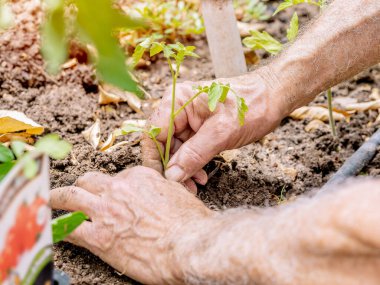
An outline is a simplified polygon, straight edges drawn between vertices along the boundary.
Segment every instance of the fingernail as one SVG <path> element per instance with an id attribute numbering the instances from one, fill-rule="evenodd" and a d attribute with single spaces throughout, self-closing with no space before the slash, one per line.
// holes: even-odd
<path id="1" fill-rule="evenodd" d="M 186 174 L 185 173 L 182 169 L 182 168 L 176 165 L 173 166 L 169 168 L 165 171 L 165 176 L 168 180 L 175 181 L 179 182 L 183 180 Z"/>

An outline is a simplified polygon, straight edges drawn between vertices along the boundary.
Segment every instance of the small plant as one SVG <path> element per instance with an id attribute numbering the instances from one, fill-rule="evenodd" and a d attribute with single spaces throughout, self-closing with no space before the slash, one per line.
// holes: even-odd
<path id="1" fill-rule="evenodd" d="M 249 48 L 253 50 L 263 49 L 271 54 L 276 55 L 283 49 L 283 45 L 269 34 L 267 32 L 251 31 L 251 36 L 247 37 L 243 40 L 243 44 Z M 274 13 L 273 16 L 282 11 L 290 7 L 300 4 L 305 3 L 317 6 L 321 9 L 325 8 L 327 4 L 327 0 L 284 0 L 278 7 Z M 290 24 L 289 28 L 287 30 L 287 38 L 289 42 L 293 42 L 296 38 L 298 34 L 299 29 L 298 16 L 296 12 L 294 12 Z M 331 130 L 332 135 L 336 138 L 336 131 L 335 120 L 333 115 L 332 96 L 332 92 L 330 87 L 327 91 L 327 96 L 329 115 L 329 123 Z"/>
<path id="2" fill-rule="evenodd" d="M 244 124 L 245 114 L 248 110 L 244 98 L 238 96 L 231 88 L 229 84 L 214 82 L 209 86 L 202 86 L 194 87 L 195 93 L 189 100 L 182 105 L 179 109 L 175 110 L 176 94 L 176 87 L 178 76 L 179 78 L 180 67 L 186 57 L 199 57 L 195 52 L 194 54 L 195 46 L 185 46 L 178 42 L 175 44 L 166 44 L 163 42 L 155 42 L 151 37 L 137 46 L 132 57 L 135 65 L 147 50 L 151 56 L 155 56 L 161 52 L 167 61 L 172 77 L 172 92 L 171 111 L 167 138 L 165 152 L 163 153 L 159 144 L 156 139 L 157 135 L 161 132 L 160 128 L 153 126 L 148 130 L 132 125 L 128 125 L 123 128 L 123 133 L 126 134 L 134 132 L 142 132 L 147 133 L 156 144 L 161 157 L 162 163 L 165 169 L 166 169 L 169 160 L 171 141 L 174 130 L 174 121 L 176 117 L 182 111 L 194 100 L 202 94 L 207 94 L 208 98 L 208 105 L 211 112 L 215 111 L 218 103 L 224 103 L 230 90 L 235 95 L 237 104 L 238 119 L 241 126 Z"/>
<path id="3" fill-rule="evenodd" d="M 189 1 L 183 1 L 173 0 L 167 1 L 151 0 L 142 2 L 138 1 L 134 2 L 128 1 L 121 7 L 128 15 L 132 15 L 142 19 L 148 23 L 145 27 L 141 27 L 137 29 L 132 29 L 128 27 L 121 29 L 119 35 L 122 45 L 132 52 L 137 45 L 153 34 L 157 40 L 174 43 L 178 39 L 185 40 L 191 38 L 195 35 L 202 34 L 205 30 L 202 17 L 199 11 L 199 2 Z"/>
<path id="4" fill-rule="evenodd" d="M 259 20 L 263 21 L 268 19 L 271 17 L 270 16 L 267 11 L 267 6 L 259 0 L 234 0 L 234 5 L 235 9 L 239 10 L 239 7 L 243 13 L 242 17 L 242 21 L 245 22 L 249 22 L 253 20 Z"/>

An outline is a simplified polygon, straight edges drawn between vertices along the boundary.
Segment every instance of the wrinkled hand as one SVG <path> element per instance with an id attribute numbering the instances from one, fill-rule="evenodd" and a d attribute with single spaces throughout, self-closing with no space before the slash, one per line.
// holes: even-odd
<path id="1" fill-rule="evenodd" d="M 171 157 L 165 175 L 169 180 L 184 182 L 192 190 L 196 189 L 195 183 L 188 179 L 192 177 L 197 182 L 204 185 L 207 181 L 207 175 L 202 169 L 214 156 L 224 150 L 238 148 L 260 139 L 274 129 L 285 115 L 282 105 L 282 99 L 268 86 L 262 76 L 257 73 L 229 79 L 220 79 L 219 82 L 230 83 L 232 88 L 239 96 L 244 98 L 249 109 L 246 115 L 245 126 L 239 126 L 235 97 L 230 93 L 224 104 L 219 104 L 214 112 L 209 111 L 207 100 L 207 95 L 203 94 L 186 107 L 175 119 L 175 127 L 171 150 Z M 150 123 L 162 129 L 157 139 L 164 146 L 166 142 L 171 108 L 171 91 L 163 97 L 161 104 L 151 118 Z M 162 172 L 162 164 L 156 146 L 149 138 L 145 137 L 143 141 L 143 164 Z M 194 83 L 186 82 L 177 85 L 176 96 L 177 109 L 185 103 L 194 93 L 193 86 L 204 85 L 209 85 L 209 82 Z"/>
<path id="2" fill-rule="evenodd" d="M 78 179 L 76 186 L 58 188 L 51 191 L 51 204 L 52 208 L 74 211 L 80 210 L 90 217 L 91 221 L 86 221 L 80 226 L 68 237 L 67 241 L 88 249 L 117 270 L 145 284 L 176 284 L 178 279 L 182 279 L 178 271 L 178 265 L 172 252 L 173 244 L 176 239 L 188 222 L 198 221 L 200 222 L 212 216 L 212 212 L 200 201 L 180 184 L 166 180 L 157 172 L 151 169 L 142 167 L 136 167 L 124 171 L 114 177 L 99 173 L 89 173 Z"/>

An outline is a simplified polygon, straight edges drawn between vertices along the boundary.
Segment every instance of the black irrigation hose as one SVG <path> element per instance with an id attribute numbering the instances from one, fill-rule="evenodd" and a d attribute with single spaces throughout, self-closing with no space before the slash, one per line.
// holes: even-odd
<path id="1" fill-rule="evenodd" d="M 355 176 L 372 160 L 376 153 L 377 149 L 380 144 L 380 127 L 372 136 L 372 137 L 359 148 L 343 165 L 329 180 L 322 189 L 325 189 L 333 185 L 339 184 L 345 181 L 347 178 Z"/>

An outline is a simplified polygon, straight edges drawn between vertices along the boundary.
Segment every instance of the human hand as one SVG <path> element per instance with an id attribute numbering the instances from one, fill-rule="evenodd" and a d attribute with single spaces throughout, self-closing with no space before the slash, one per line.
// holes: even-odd
<path id="1" fill-rule="evenodd" d="M 185 229 L 190 231 L 193 226 L 200 225 L 214 214 L 203 203 L 185 189 L 181 184 L 165 180 L 159 173 L 154 170 L 143 167 L 136 167 L 126 170 L 113 177 L 100 173 L 88 173 L 78 179 L 75 186 L 58 188 L 51 191 L 51 208 L 73 211 L 80 210 L 90 217 L 91 221 L 86 221 L 68 236 L 66 240 L 79 246 L 86 248 L 120 272 L 133 278 L 145 284 L 176 284 L 183 280 L 178 263 L 173 252 L 173 245 Z M 191 226 L 187 226 L 190 222 Z"/>
<path id="2" fill-rule="evenodd" d="M 192 177 L 197 182 L 204 185 L 207 181 L 207 175 L 202 169 L 214 156 L 224 150 L 238 148 L 260 139 L 274 129 L 286 114 L 285 106 L 280 95 L 274 87 L 269 85 L 264 75 L 257 72 L 234 78 L 217 80 L 223 83 L 229 83 L 237 95 L 244 98 L 249 109 L 246 115 L 244 126 L 240 126 L 237 116 L 235 96 L 228 96 L 224 104 L 219 104 L 213 113 L 208 109 L 207 96 L 203 94 L 197 98 L 190 104 L 175 118 L 175 128 L 172 140 L 171 152 L 172 156 L 168 164 L 168 169 L 164 172 L 167 179 L 184 183 L 192 190 L 196 189 L 195 183 L 188 179 Z M 161 128 L 161 132 L 156 139 L 164 146 L 166 142 L 171 108 L 171 96 L 169 91 L 163 98 L 159 107 L 149 120 L 151 124 Z M 143 164 L 159 171 L 163 172 L 162 164 L 155 143 L 146 135 L 143 140 Z M 194 95 L 193 86 L 209 84 L 208 82 L 195 83 L 191 82 L 177 84 L 176 97 L 176 109 L 183 105 L 188 99 Z"/>

